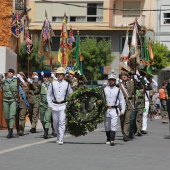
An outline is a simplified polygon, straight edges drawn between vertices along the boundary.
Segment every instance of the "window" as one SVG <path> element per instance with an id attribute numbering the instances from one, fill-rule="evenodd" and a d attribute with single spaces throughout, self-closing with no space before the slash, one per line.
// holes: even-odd
<path id="1" fill-rule="evenodd" d="M 86 17 L 84 16 L 85 17 L 80 17 L 70 16 L 70 22 L 85 22 L 86 21 Z"/>
<path id="2" fill-rule="evenodd" d="M 162 25 L 169 25 L 170 23 L 170 15 L 169 8 L 170 10 L 170 5 L 162 5 L 161 8 L 162 11 L 160 13 L 161 22 L 159 23 Z"/>
<path id="3" fill-rule="evenodd" d="M 54 22 L 62 22 L 64 17 L 54 17 L 53 15 L 52 20 Z"/>
<path id="4" fill-rule="evenodd" d="M 103 20 L 103 11 L 102 6 L 103 8 L 103 3 L 96 4 L 94 3 L 88 3 L 87 6 L 87 22 L 102 22 Z"/>
<path id="5" fill-rule="evenodd" d="M 140 9 L 140 2 L 138 1 L 135 1 L 131 2 L 123 2 L 123 9 Z M 140 11 L 123 11 L 123 17 L 139 17 L 140 15 Z"/>
<path id="6" fill-rule="evenodd" d="M 170 13 L 164 13 L 163 16 L 164 17 L 163 20 L 164 24 L 170 24 Z"/>

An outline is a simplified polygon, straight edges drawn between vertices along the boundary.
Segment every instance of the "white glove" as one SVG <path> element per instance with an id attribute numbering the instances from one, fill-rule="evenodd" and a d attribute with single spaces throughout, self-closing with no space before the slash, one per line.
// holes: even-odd
<path id="1" fill-rule="evenodd" d="M 80 70 L 79 69 L 77 72 L 80 76 L 81 74 Z"/>
<path id="2" fill-rule="evenodd" d="M 20 74 L 17 74 L 16 77 L 19 78 L 21 77 Z"/>
<path id="3" fill-rule="evenodd" d="M 55 74 L 51 72 L 51 77 L 54 78 L 55 76 L 53 75 Z"/>
<path id="4" fill-rule="evenodd" d="M 23 78 L 22 78 L 20 74 L 16 74 L 18 75 L 15 77 L 19 78 L 19 79 L 22 83 L 25 82 Z"/>
<path id="5" fill-rule="evenodd" d="M 32 81 L 37 82 L 38 82 L 38 76 L 34 76 L 34 80 Z"/>
<path id="6" fill-rule="evenodd" d="M 33 81 L 29 78 L 27 80 L 31 85 Z"/>
<path id="7" fill-rule="evenodd" d="M 148 84 L 149 82 L 145 76 L 144 79 Z"/>
<path id="8" fill-rule="evenodd" d="M 44 76 L 44 72 L 42 70 L 41 75 L 42 76 Z"/>
<path id="9" fill-rule="evenodd" d="M 138 70 L 136 70 L 136 75 L 140 76 L 140 74 Z"/>
<path id="10" fill-rule="evenodd" d="M 138 80 L 138 79 L 137 75 L 134 75 L 134 79 L 137 80 Z"/>
<path id="11" fill-rule="evenodd" d="M 51 73 L 51 77 L 55 80 L 57 80 L 57 79 L 54 74 L 55 73 Z"/>

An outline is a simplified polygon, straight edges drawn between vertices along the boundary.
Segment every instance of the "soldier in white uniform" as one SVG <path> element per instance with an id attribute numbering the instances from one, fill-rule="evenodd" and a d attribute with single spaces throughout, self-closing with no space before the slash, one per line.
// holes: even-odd
<path id="1" fill-rule="evenodd" d="M 60 145 L 64 144 L 63 143 L 63 139 L 65 131 L 65 122 L 66 116 L 65 112 L 66 106 L 66 99 L 73 91 L 70 85 L 67 81 L 64 80 L 65 74 L 65 70 L 63 67 L 59 67 L 56 72 L 57 76 L 57 80 L 52 82 L 51 83 L 48 89 L 47 96 L 48 105 L 49 107 L 52 111 L 53 122 L 53 126 L 57 135 L 57 140 L 56 142 Z"/>
<path id="2" fill-rule="evenodd" d="M 109 75 L 108 76 L 108 83 L 109 85 L 104 88 L 104 91 L 107 104 L 107 109 L 104 122 L 107 139 L 106 144 L 110 144 L 112 146 L 114 145 L 114 141 L 116 133 L 116 128 L 118 117 L 119 116 L 124 114 L 125 110 L 125 100 L 122 91 L 117 87 L 116 86 L 116 75 L 112 74 L 111 74 Z"/>

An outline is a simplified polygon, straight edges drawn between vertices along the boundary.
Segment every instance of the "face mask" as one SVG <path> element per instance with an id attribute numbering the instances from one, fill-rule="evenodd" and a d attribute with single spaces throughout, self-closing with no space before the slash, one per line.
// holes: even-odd
<path id="1" fill-rule="evenodd" d="M 44 82 L 45 85 L 49 85 L 49 82 Z"/>

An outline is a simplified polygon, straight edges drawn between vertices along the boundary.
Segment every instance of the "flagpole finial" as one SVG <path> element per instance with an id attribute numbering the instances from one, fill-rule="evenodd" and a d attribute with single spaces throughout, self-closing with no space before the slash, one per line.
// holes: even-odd
<path id="1" fill-rule="evenodd" d="M 47 12 L 45 8 L 45 17 L 48 18 Z"/>

